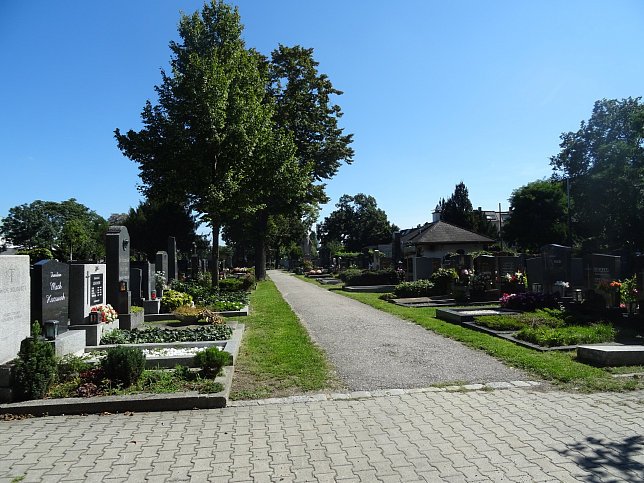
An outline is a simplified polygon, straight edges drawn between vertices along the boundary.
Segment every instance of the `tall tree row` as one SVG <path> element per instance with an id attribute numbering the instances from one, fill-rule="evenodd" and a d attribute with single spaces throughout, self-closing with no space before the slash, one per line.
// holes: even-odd
<path id="1" fill-rule="evenodd" d="M 115 132 L 119 147 L 124 154 L 139 164 L 142 190 L 149 198 L 184 202 L 212 227 L 214 244 L 213 260 L 218 260 L 217 243 L 222 226 L 241 224 L 251 227 L 248 238 L 256 242 L 256 274 L 260 280 L 265 278 L 265 243 L 271 216 L 302 214 L 306 205 L 327 201 L 321 181 L 334 176 L 341 162 L 352 162 L 351 135 L 343 135 L 336 121 L 341 115 L 340 107 L 330 104 L 330 95 L 339 94 L 324 75 L 318 74 L 311 49 L 279 47 L 269 59 L 246 47 L 241 37 L 242 27 L 237 9 L 220 1 L 213 1 L 200 12 L 182 18 L 179 25 L 180 43 L 171 42 L 171 74 L 162 73 L 162 84 L 156 87 L 158 104 L 146 103 L 142 113 L 144 127 L 141 131 Z M 218 267 L 213 263 L 213 283 L 218 281 Z"/>

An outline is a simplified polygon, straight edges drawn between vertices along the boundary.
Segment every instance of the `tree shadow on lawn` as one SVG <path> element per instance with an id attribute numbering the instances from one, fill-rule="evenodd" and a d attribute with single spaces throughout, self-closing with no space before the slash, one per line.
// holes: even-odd
<path id="1" fill-rule="evenodd" d="M 616 470 L 627 479 L 633 481 L 637 480 L 641 481 L 644 477 L 644 465 L 641 461 L 637 461 L 633 456 L 641 456 L 644 446 L 644 436 L 638 435 L 625 438 L 621 441 L 609 441 L 588 436 L 585 441 L 572 444 L 566 450 L 560 451 L 560 454 L 571 458 L 579 467 L 592 475 L 590 481 L 597 481 L 616 480 L 615 472 L 609 472 L 608 469 Z"/>

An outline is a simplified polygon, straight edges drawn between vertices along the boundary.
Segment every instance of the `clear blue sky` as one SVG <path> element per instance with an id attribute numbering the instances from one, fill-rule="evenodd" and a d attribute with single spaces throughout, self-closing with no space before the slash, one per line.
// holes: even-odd
<path id="1" fill-rule="evenodd" d="M 354 136 L 355 161 L 328 183 L 327 193 L 332 200 L 321 213 L 327 216 L 342 194 L 372 194 L 393 223 L 405 228 L 429 220 L 438 199 L 449 197 L 460 180 L 466 184 L 474 207 L 507 209 L 512 190 L 550 174 L 549 157 L 557 153 L 560 133 L 577 129 L 581 121 L 589 118 L 595 100 L 644 95 L 644 1 L 543 0 L 536 1 L 366 1 L 238 0 L 246 44 L 267 55 L 280 43 L 314 48 L 319 67 L 344 94 L 336 100 L 345 113 L 340 124 Z M 32 1 L 0 0 L 0 42 L 3 46 L 3 68 L 0 77 L 0 217 L 6 216 L 9 207 L 38 200 L 62 201 L 73 197 L 104 217 L 126 211 L 139 203 L 137 166 L 118 151 L 113 135 L 114 128 L 140 130 L 140 113 L 146 99 L 155 100 L 153 86 L 160 83 L 160 69 L 169 67 L 169 41 L 176 38 L 180 10 L 191 14 L 204 4 L 193 0 Z"/>

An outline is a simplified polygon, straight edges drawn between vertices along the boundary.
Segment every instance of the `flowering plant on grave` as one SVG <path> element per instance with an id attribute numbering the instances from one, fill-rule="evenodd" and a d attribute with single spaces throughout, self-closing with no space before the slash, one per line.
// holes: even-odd
<path id="1" fill-rule="evenodd" d="M 569 288 L 569 282 L 561 281 L 556 281 L 554 285 L 557 286 L 559 286 L 565 288 Z"/>
<path id="2" fill-rule="evenodd" d="M 637 302 L 638 294 L 637 283 L 637 279 L 635 275 L 629 279 L 625 279 L 620 288 L 621 296 L 623 303 L 632 303 Z"/>
<path id="3" fill-rule="evenodd" d="M 165 289 L 166 285 L 166 281 L 165 273 L 162 271 L 158 271 L 154 273 L 155 281 L 155 285 L 160 288 Z"/>
<path id="4" fill-rule="evenodd" d="M 108 304 L 98 306 L 90 308 L 92 312 L 99 312 L 99 321 L 101 322 L 108 323 L 112 322 L 118 318 L 118 314 L 116 310 L 109 304 Z"/>
<path id="5" fill-rule="evenodd" d="M 513 284 L 522 285 L 525 283 L 523 274 L 521 271 L 517 271 L 514 275 L 509 273 L 505 274 L 505 282 Z"/>

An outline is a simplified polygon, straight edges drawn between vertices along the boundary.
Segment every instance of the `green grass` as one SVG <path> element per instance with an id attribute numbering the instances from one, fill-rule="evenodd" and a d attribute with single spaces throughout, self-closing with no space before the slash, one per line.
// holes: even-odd
<path id="1" fill-rule="evenodd" d="M 472 348 L 484 351 L 510 366 L 524 370 L 531 375 L 551 382 L 564 388 L 585 391 L 611 391 L 628 390 L 644 387 L 644 385 L 636 380 L 621 380 L 612 378 L 607 371 L 575 361 L 575 352 L 562 352 L 558 351 L 542 352 L 522 347 L 511 342 L 443 321 L 435 318 L 435 308 L 412 308 L 398 306 L 379 299 L 380 294 L 366 293 L 337 292 L 383 311 L 418 324 L 427 329 L 460 342 Z"/>
<path id="2" fill-rule="evenodd" d="M 286 396 L 306 392 L 334 389 L 342 387 L 323 351 L 313 344 L 307 332 L 289 306 L 283 299 L 272 281 L 259 282 L 256 290 L 251 296 L 251 313 L 242 321 L 246 326 L 238 357 L 235 362 L 235 375 L 231 392 L 231 399 L 249 399 Z"/>

